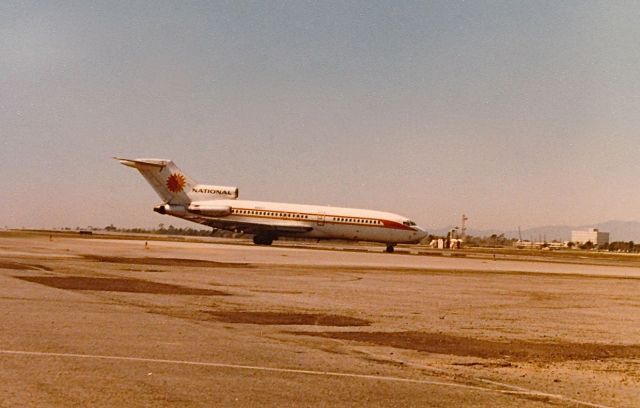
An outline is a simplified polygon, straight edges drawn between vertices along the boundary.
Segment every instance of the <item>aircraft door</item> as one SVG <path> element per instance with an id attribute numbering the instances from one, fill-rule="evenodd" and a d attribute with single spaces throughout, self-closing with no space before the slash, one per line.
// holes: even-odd
<path id="1" fill-rule="evenodd" d="M 325 224 L 325 215 L 323 214 L 318 214 L 317 217 L 317 225 L 320 226 L 324 226 Z"/>

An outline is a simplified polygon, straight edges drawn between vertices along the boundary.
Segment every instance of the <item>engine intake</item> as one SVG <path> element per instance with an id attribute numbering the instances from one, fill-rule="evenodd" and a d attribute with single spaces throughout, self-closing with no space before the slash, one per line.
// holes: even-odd
<path id="1" fill-rule="evenodd" d="M 156 206 L 153 210 L 161 214 L 172 215 L 186 215 L 187 209 L 182 205 L 169 204 L 160 205 Z"/>

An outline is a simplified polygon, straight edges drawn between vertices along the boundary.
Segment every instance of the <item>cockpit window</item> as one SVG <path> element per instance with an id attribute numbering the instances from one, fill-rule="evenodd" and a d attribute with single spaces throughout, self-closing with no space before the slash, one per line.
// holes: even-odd
<path id="1" fill-rule="evenodd" d="M 416 223 L 410 220 L 407 220 L 403 222 L 404 225 L 409 226 L 415 226 L 416 224 Z"/>

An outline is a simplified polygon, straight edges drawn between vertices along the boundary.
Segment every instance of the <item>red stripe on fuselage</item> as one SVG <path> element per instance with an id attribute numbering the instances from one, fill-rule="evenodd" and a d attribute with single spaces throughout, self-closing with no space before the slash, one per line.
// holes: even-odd
<path id="1" fill-rule="evenodd" d="M 381 220 L 383 223 L 385 227 L 390 228 L 404 230 L 412 231 L 413 229 L 410 227 L 406 225 L 397 222 L 386 220 Z"/>

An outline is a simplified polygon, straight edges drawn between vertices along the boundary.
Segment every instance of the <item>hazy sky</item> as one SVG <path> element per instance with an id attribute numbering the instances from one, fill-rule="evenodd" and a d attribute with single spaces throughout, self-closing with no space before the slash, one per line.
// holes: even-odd
<path id="1" fill-rule="evenodd" d="M 166 2 L 155 1 L 0 2 L 0 227 L 121 226 L 190 225 L 151 211 L 161 201 L 138 173 L 115 162 L 110 156 L 171 158 L 198 182 L 239 186 L 241 198 L 371 208 L 404 214 L 430 229 L 456 223 L 465 211 L 471 228 L 513 228 L 552 224 L 588 224 L 612 219 L 640 220 L 640 2 L 533 1 L 315 2 L 291 1 Z"/>

